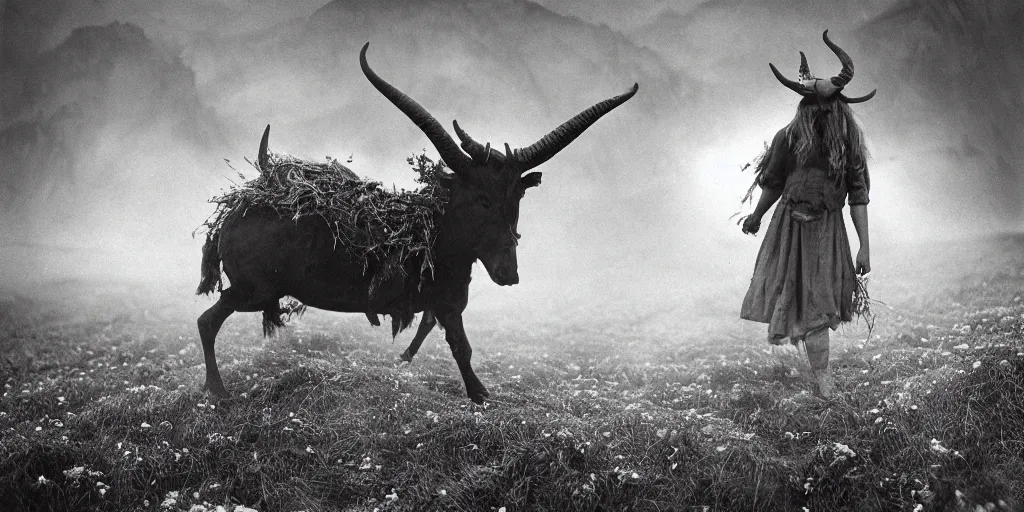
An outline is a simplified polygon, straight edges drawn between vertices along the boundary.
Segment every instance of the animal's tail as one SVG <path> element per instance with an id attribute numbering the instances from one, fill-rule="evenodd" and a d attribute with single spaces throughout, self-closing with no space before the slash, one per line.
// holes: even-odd
<path id="1" fill-rule="evenodd" d="M 219 232 L 212 232 L 207 234 L 207 238 L 202 251 L 203 252 L 201 266 L 201 281 L 196 291 L 197 295 L 209 294 L 213 292 L 215 287 L 219 289 L 222 285 L 221 270 L 221 260 L 218 249 L 219 243 Z"/>

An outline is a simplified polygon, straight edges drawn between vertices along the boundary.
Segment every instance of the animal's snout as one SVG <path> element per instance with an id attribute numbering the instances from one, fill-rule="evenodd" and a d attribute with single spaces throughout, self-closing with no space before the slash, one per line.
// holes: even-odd
<path id="1" fill-rule="evenodd" d="M 519 280 L 518 272 L 516 267 L 512 265 L 499 263 L 492 268 L 489 272 L 491 278 L 497 285 L 506 286 L 518 284 Z"/>
<path id="2" fill-rule="evenodd" d="M 516 261 L 514 247 L 511 250 L 503 251 L 481 259 L 490 277 L 494 283 L 503 286 L 507 286 L 519 284 L 518 266 Z"/>
<path id="3" fill-rule="evenodd" d="M 495 283 L 501 285 L 514 285 L 519 283 L 519 278 L 517 269 L 503 266 L 495 270 Z"/>

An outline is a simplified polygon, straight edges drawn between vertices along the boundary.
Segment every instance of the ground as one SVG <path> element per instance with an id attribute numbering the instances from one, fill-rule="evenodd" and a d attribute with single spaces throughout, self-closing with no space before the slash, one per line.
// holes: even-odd
<path id="1" fill-rule="evenodd" d="M 769 348 L 758 325 L 684 322 L 687 312 L 674 307 L 559 310 L 519 328 L 514 318 L 489 323 L 483 314 L 467 318 L 477 372 L 493 396 L 483 407 L 470 404 L 441 334 L 433 333 L 411 365 L 397 359 L 411 333 L 392 341 L 382 329 L 372 330 L 362 316 L 311 312 L 269 340 L 261 337 L 259 315 L 237 315 L 227 321 L 217 346 L 223 377 L 235 398 L 214 402 L 200 390 L 204 370 L 194 319 L 210 301 L 182 297 L 153 286 L 70 281 L 0 292 L 0 383 L 0 510 L 290 510 L 501 510 L 973 510 L 977 506 L 1016 511 L 1024 501 L 1024 236 L 1007 236 L 909 255 L 899 270 L 876 271 L 877 325 L 869 337 L 862 323 L 835 333 L 832 361 L 842 395 L 828 402 L 811 395 L 806 363 L 796 347 Z M 735 314 L 739 296 L 702 304 L 707 315 Z"/>

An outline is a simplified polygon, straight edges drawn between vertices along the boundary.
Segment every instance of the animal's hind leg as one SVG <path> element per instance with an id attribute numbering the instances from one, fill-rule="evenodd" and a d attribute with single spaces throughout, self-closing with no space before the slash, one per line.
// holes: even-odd
<path id="1" fill-rule="evenodd" d="M 224 321 L 235 311 L 226 305 L 223 293 L 220 299 L 200 316 L 197 322 L 204 353 L 206 372 L 206 377 L 204 389 L 218 397 L 225 398 L 230 396 L 223 384 L 219 371 L 214 350 L 215 339 Z"/>
<path id="2" fill-rule="evenodd" d="M 423 316 L 413 339 L 407 349 L 400 356 L 403 361 L 410 362 L 416 354 L 427 336 L 436 324 L 436 319 L 431 311 L 424 311 Z"/>

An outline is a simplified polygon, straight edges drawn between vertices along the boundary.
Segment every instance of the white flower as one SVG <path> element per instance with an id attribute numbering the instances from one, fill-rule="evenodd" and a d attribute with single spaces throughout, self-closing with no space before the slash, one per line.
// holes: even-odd
<path id="1" fill-rule="evenodd" d="M 169 509 L 173 507 L 177 504 L 177 499 L 179 495 L 179 491 L 169 491 L 160 506 L 162 508 Z"/>
<path id="2" fill-rule="evenodd" d="M 149 428 L 152 426 L 146 422 L 142 422 L 140 426 L 142 427 L 140 428 Z"/>
<path id="3" fill-rule="evenodd" d="M 838 442 L 834 444 L 834 449 L 837 454 L 841 454 L 850 457 L 856 457 L 856 453 L 847 445 Z"/>

